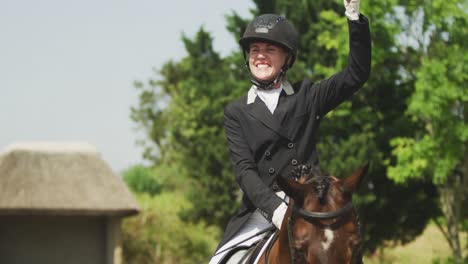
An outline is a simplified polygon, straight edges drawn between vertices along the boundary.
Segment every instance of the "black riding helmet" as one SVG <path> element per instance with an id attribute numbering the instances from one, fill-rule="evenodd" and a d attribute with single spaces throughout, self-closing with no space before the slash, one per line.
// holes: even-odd
<path id="1" fill-rule="evenodd" d="M 254 42 L 267 42 L 275 44 L 284 48 L 289 52 L 288 58 L 282 69 L 276 78 L 270 82 L 266 82 L 258 80 L 252 75 L 251 78 L 251 82 L 258 87 L 262 89 L 270 89 L 277 83 L 290 67 L 292 67 L 297 55 L 298 41 L 298 33 L 293 25 L 285 17 L 274 14 L 265 14 L 257 17 L 248 25 L 242 37 L 239 42 L 242 47 L 247 67 L 250 72 L 249 63 L 245 53 L 249 53 L 250 44 Z"/>

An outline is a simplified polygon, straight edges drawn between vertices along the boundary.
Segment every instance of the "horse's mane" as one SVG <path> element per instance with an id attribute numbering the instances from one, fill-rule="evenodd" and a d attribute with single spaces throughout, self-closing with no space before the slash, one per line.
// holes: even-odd
<path id="1" fill-rule="evenodd" d="M 298 180 L 301 178 L 305 178 L 305 180 L 307 180 L 314 177 L 329 177 L 330 175 L 322 170 L 319 165 L 315 165 L 306 164 L 302 165 L 299 165 L 294 167 L 292 171 L 292 176 Z"/>
<path id="2" fill-rule="evenodd" d="M 295 179 L 302 184 L 310 184 L 308 183 L 314 184 L 314 188 L 320 201 L 323 202 L 324 198 L 328 191 L 330 185 L 331 175 L 323 171 L 318 165 L 299 165 L 294 168 L 292 174 Z"/>

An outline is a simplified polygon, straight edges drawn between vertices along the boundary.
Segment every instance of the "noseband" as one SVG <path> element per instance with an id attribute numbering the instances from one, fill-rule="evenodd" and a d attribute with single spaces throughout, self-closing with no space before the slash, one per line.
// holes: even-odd
<path id="1" fill-rule="evenodd" d="M 298 216 L 309 222 L 313 222 L 315 220 L 322 220 L 336 218 L 344 214 L 354 208 L 354 204 L 350 201 L 343 207 L 335 211 L 327 212 L 310 212 L 301 208 L 297 207 L 294 203 L 293 210 L 293 214 L 294 216 Z"/>
<path id="2" fill-rule="evenodd" d="M 295 263 L 295 258 L 302 258 L 302 253 L 304 252 L 295 251 L 292 246 L 291 242 L 293 238 L 292 231 L 292 226 L 293 224 L 291 220 L 298 218 L 298 217 L 303 219 L 312 224 L 316 224 L 318 220 L 324 220 L 337 218 L 343 215 L 352 210 L 355 210 L 354 204 L 350 200 L 346 205 L 342 207 L 337 210 L 328 212 L 314 212 L 308 211 L 300 207 L 295 203 L 293 205 L 291 218 L 288 219 L 287 230 L 290 243 L 289 244 L 291 256 L 291 263 Z M 330 181 L 330 177 L 326 175 L 316 175 L 308 180 L 304 183 L 307 184 L 314 183 L 315 190 L 320 201 L 322 204 L 324 197 L 328 191 Z M 360 221 L 358 215 L 356 214 L 357 219 L 357 223 L 358 233 L 361 234 L 360 225 Z M 360 252 L 360 249 L 357 249 L 358 252 L 353 251 L 352 258 L 352 263 L 356 263 L 354 259 L 356 254 Z M 304 169 L 310 171 L 310 167 L 306 166 L 302 166 L 302 172 L 304 172 Z M 298 177 L 301 172 L 296 171 Z"/>
<path id="3" fill-rule="evenodd" d="M 309 222 L 313 222 L 315 220 L 324 220 L 329 219 L 336 218 L 344 214 L 354 208 L 352 201 L 349 201 L 346 205 L 339 209 L 335 211 L 327 212 L 311 212 L 303 209 L 294 204 L 293 209 L 293 215 L 298 216 Z M 330 182 L 330 177 L 328 176 L 316 175 L 310 179 L 305 182 L 305 184 L 309 184 L 314 183 L 315 185 L 315 190 L 320 201 L 322 202 L 324 197 L 328 191 L 329 186 Z"/>

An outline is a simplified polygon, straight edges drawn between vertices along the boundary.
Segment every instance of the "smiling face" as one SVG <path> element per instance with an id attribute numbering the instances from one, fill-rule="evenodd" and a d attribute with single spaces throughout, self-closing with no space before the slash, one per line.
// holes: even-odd
<path id="1" fill-rule="evenodd" d="M 283 48 L 273 44 L 262 42 L 254 42 L 250 45 L 249 54 L 249 66 L 251 71 L 255 78 L 261 81 L 272 81 L 277 75 L 280 71 L 283 65 L 285 64 L 288 53 Z"/>

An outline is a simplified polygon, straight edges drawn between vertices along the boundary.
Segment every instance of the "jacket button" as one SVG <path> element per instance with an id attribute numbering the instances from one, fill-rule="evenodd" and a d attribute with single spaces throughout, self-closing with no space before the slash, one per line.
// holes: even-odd
<path id="1" fill-rule="evenodd" d="M 272 190 L 276 192 L 279 191 L 279 187 L 275 182 L 272 187 Z"/>
<path id="2" fill-rule="evenodd" d="M 271 155 L 270 151 L 267 151 L 263 154 L 267 157 L 271 156 Z"/>
<path id="3" fill-rule="evenodd" d="M 295 159 L 292 159 L 291 164 L 293 165 L 297 165 L 298 163 L 299 162 Z"/>
<path id="4" fill-rule="evenodd" d="M 273 174 L 275 171 L 276 170 L 272 167 L 270 167 L 268 171 L 270 173 L 268 174 Z"/>
<path id="5" fill-rule="evenodd" d="M 294 143 L 290 142 L 291 143 L 288 143 L 287 147 L 288 145 L 288 148 L 292 149 L 294 147 Z"/>

